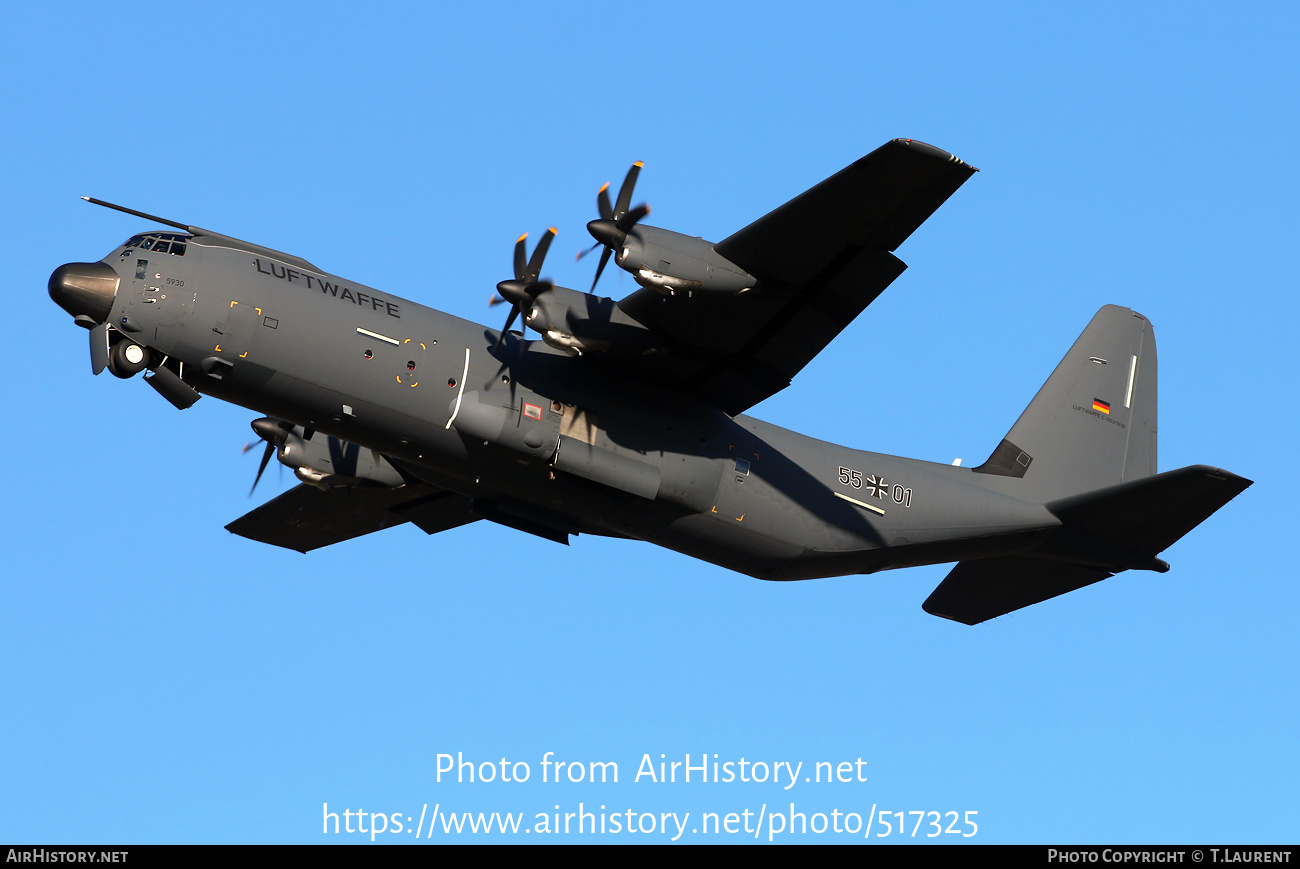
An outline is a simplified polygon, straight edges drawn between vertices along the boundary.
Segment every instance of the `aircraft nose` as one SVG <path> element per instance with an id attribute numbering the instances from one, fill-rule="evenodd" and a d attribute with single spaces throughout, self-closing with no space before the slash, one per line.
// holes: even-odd
<path id="1" fill-rule="evenodd" d="M 48 284 L 49 293 L 54 302 L 74 317 L 88 316 L 97 324 L 108 320 L 119 284 L 119 275 L 109 266 L 101 262 L 91 263 L 68 263 L 57 268 L 50 277 Z"/>

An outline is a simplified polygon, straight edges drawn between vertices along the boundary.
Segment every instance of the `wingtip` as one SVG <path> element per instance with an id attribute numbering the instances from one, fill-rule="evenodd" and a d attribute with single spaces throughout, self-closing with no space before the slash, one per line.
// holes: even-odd
<path id="1" fill-rule="evenodd" d="M 946 162 L 962 165 L 974 172 L 981 171 L 976 167 L 972 166 L 952 153 L 919 140 L 908 138 L 898 138 L 892 142 L 906 146 L 916 151 Z"/>

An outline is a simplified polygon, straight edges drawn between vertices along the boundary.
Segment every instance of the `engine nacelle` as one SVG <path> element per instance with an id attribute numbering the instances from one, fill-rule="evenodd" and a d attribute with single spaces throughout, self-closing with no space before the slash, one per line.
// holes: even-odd
<path id="1" fill-rule="evenodd" d="M 376 484 L 392 488 L 404 485 L 406 480 L 381 454 L 335 437 L 317 433 L 309 440 L 304 438 L 305 431 L 298 427 L 286 433 L 276 455 L 280 462 L 293 470 L 300 480 L 321 489 L 327 489 L 336 486 L 354 486 L 366 483 Z"/>
<path id="2" fill-rule="evenodd" d="M 655 351 L 661 342 L 641 324 L 624 313 L 613 300 L 561 287 L 554 287 L 536 297 L 524 317 L 528 326 L 540 333 L 547 344 L 572 355 L 611 352 L 632 355 L 639 355 Z"/>
<path id="3" fill-rule="evenodd" d="M 716 252 L 712 243 L 698 237 L 692 237 L 655 227 L 638 225 L 627 232 L 622 244 L 616 253 L 615 261 L 618 266 L 631 274 L 638 284 L 665 294 L 688 292 L 740 293 L 753 288 L 758 280 Z"/>

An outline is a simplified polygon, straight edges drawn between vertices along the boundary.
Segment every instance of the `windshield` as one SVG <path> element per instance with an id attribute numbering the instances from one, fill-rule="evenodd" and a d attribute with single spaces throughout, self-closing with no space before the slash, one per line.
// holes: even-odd
<path id="1" fill-rule="evenodd" d="M 185 234 L 156 232 L 136 235 L 127 240 L 124 245 L 128 250 L 137 249 L 182 256 L 186 253 L 186 243 L 191 236 Z"/>

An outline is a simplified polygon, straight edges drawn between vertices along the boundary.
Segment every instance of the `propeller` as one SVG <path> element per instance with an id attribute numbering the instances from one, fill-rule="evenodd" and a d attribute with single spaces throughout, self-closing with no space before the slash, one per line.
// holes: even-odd
<path id="1" fill-rule="evenodd" d="M 600 219 L 589 222 L 587 228 L 597 243 L 577 255 L 578 260 L 604 244 L 605 249 L 602 254 L 592 286 L 593 291 L 612 253 L 622 246 L 628 231 L 650 212 L 649 206 L 643 203 L 629 210 L 633 190 L 643 164 L 638 160 L 630 168 L 620 189 L 616 202 L 611 206 L 608 192 L 609 184 L 604 184 L 598 193 L 597 200 Z"/>
<path id="2" fill-rule="evenodd" d="M 505 302 L 511 302 L 512 309 L 493 349 L 494 353 L 500 346 L 517 315 L 526 314 L 536 298 L 542 293 L 552 288 L 553 284 L 548 280 L 539 280 L 539 275 L 548 250 L 558 230 L 551 226 L 538 243 L 531 257 L 526 257 L 526 233 L 520 236 L 515 245 L 513 262 L 515 279 L 500 282 L 497 286 L 498 295 L 489 300 L 489 307 Z"/>
<path id="3" fill-rule="evenodd" d="M 254 431 L 266 444 L 254 482 L 250 488 L 249 497 L 253 494 L 274 452 L 283 445 L 288 435 L 293 430 L 293 424 L 286 421 L 269 418 L 255 419 L 251 424 Z M 245 454 L 252 449 L 253 443 L 248 443 L 242 448 Z"/>

